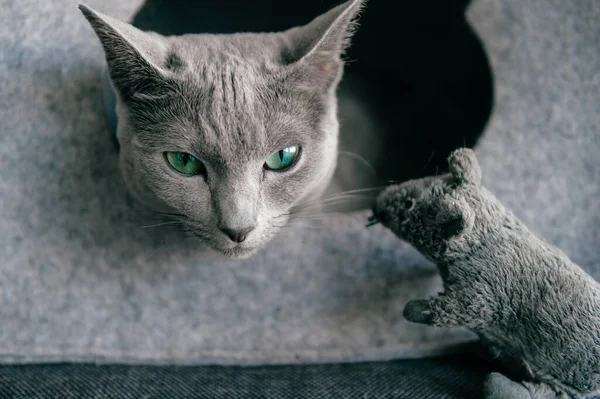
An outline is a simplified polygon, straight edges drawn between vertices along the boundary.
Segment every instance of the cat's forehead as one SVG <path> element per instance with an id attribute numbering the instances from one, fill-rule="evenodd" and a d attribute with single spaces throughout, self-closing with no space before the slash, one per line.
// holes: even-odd
<path id="1" fill-rule="evenodd" d="M 171 103 L 168 109 L 157 109 L 165 118 L 176 125 L 177 129 L 172 129 L 164 139 L 171 145 L 176 146 L 182 143 L 187 147 L 205 155 L 210 155 L 222 162 L 239 164 L 241 161 L 264 157 L 286 146 L 302 144 L 311 128 L 311 118 L 305 118 L 306 108 L 297 96 L 282 94 L 279 88 L 271 83 L 268 75 L 257 73 L 252 65 L 226 64 L 219 67 L 209 66 L 198 68 L 195 74 L 179 82 L 176 95 L 171 96 Z"/>
<path id="2" fill-rule="evenodd" d="M 214 108 L 225 108 L 230 112 L 247 113 L 262 105 L 261 100 L 271 95 L 272 88 L 277 86 L 275 79 L 279 70 L 277 59 L 278 47 L 275 35 L 265 34 L 241 34 L 239 35 L 194 35 L 179 37 L 174 43 L 174 50 L 184 66 L 180 78 L 190 96 L 201 96 L 205 101 L 205 106 L 210 106 Z"/>
<path id="3" fill-rule="evenodd" d="M 281 53 L 284 47 L 284 40 L 282 34 L 260 34 L 248 33 L 246 34 L 216 35 L 187 35 L 170 38 L 170 45 L 174 53 L 188 63 L 190 67 L 199 66 L 213 66 L 217 67 L 225 65 L 242 69 L 247 66 L 260 67 L 274 67 L 278 65 L 281 57 Z"/>
<path id="4" fill-rule="evenodd" d="M 196 154 L 210 157 L 227 164 L 239 164 L 245 161 L 259 160 L 274 152 L 291 145 L 300 145 L 317 137 L 315 127 L 323 111 L 318 99 L 294 89 L 278 73 L 279 66 L 269 58 L 275 56 L 260 49 L 249 40 L 250 36 L 263 37 L 259 35 L 236 35 L 223 37 L 195 35 L 173 47 L 174 54 L 182 58 L 166 104 L 150 109 L 153 119 L 161 121 L 160 129 L 148 132 L 157 140 L 151 139 L 158 145 L 192 151 Z M 277 47 L 276 40 L 268 47 Z"/>

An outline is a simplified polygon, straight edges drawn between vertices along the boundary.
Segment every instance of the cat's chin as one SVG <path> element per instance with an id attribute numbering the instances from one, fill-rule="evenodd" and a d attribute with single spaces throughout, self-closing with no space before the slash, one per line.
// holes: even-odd
<path id="1" fill-rule="evenodd" d="M 194 234 L 207 249 L 209 248 L 213 251 L 232 259 L 237 259 L 241 260 L 249 258 L 259 251 L 263 246 L 263 245 L 248 246 L 247 244 L 237 245 L 228 245 L 224 242 L 216 242 L 212 240 L 208 240 L 199 234 L 195 233 Z"/>
<path id="2" fill-rule="evenodd" d="M 247 259 L 253 256 L 259 249 L 259 247 L 247 248 L 241 247 L 237 247 L 229 248 L 214 248 L 215 250 L 228 257 L 233 259 L 242 260 Z"/>

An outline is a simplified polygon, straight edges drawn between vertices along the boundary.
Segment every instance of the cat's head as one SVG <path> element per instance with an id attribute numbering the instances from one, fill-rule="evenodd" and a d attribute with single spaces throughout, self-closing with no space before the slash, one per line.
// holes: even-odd
<path id="1" fill-rule="evenodd" d="M 121 171 L 131 193 L 142 202 L 157 210 L 181 215 L 186 229 L 204 240 L 215 249 L 230 256 L 241 257 L 250 255 L 268 241 L 289 219 L 288 213 L 294 205 L 319 195 L 330 180 L 336 165 L 338 137 L 337 110 L 335 92 L 343 71 L 342 55 L 353 29 L 353 22 L 363 4 L 363 0 L 350 0 L 304 26 L 278 33 L 219 35 L 189 35 L 169 37 L 142 31 L 81 5 L 81 10 L 92 26 L 103 45 L 113 86 L 117 95 L 118 132 Z"/>

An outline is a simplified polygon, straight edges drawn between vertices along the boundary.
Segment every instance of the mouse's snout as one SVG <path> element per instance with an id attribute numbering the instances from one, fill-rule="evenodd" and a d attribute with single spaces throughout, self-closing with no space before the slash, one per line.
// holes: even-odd
<path id="1" fill-rule="evenodd" d="M 396 186 L 386 189 L 378 198 L 372 210 L 374 215 L 369 220 L 371 225 L 380 222 L 385 226 L 391 228 L 398 225 L 407 219 L 409 210 L 412 210 L 415 204 L 414 199 L 407 191 Z"/>
<path id="2" fill-rule="evenodd" d="M 372 209 L 372 216 L 370 216 L 368 220 L 369 222 L 369 226 L 376 225 L 374 224 L 381 223 L 387 226 L 387 222 L 389 221 L 389 213 L 385 210 L 386 209 L 379 207 L 377 202 Z"/>
<path id="3" fill-rule="evenodd" d="M 370 224 L 375 224 L 380 222 L 387 227 L 391 217 L 391 212 L 390 201 L 395 193 L 392 187 L 385 190 L 380 194 L 372 208 L 372 215 L 369 219 Z"/>

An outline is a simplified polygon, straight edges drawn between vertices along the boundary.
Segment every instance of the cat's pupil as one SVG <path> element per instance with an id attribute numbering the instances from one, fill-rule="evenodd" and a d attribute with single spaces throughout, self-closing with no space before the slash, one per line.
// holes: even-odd
<path id="1" fill-rule="evenodd" d="M 197 175 L 203 172 L 203 165 L 197 158 L 192 155 L 186 153 L 180 152 L 166 152 L 166 159 L 169 164 L 179 172 L 189 176 Z"/>
<path id="2" fill-rule="evenodd" d="M 190 160 L 190 155 L 185 153 L 181 155 L 181 160 L 184 166 L 188 166 L 187 165 Z"/>
<path id="3" fill-rule="evenodd" d="M 265 165 L 266 168 L 272 170 L 284 170 L 293 165 L 296 160 L 298 156 L 299 150 L 299 146 L 290 146 L 277 151 L 271 154 L 271 156 L 266 160 Z"/>

